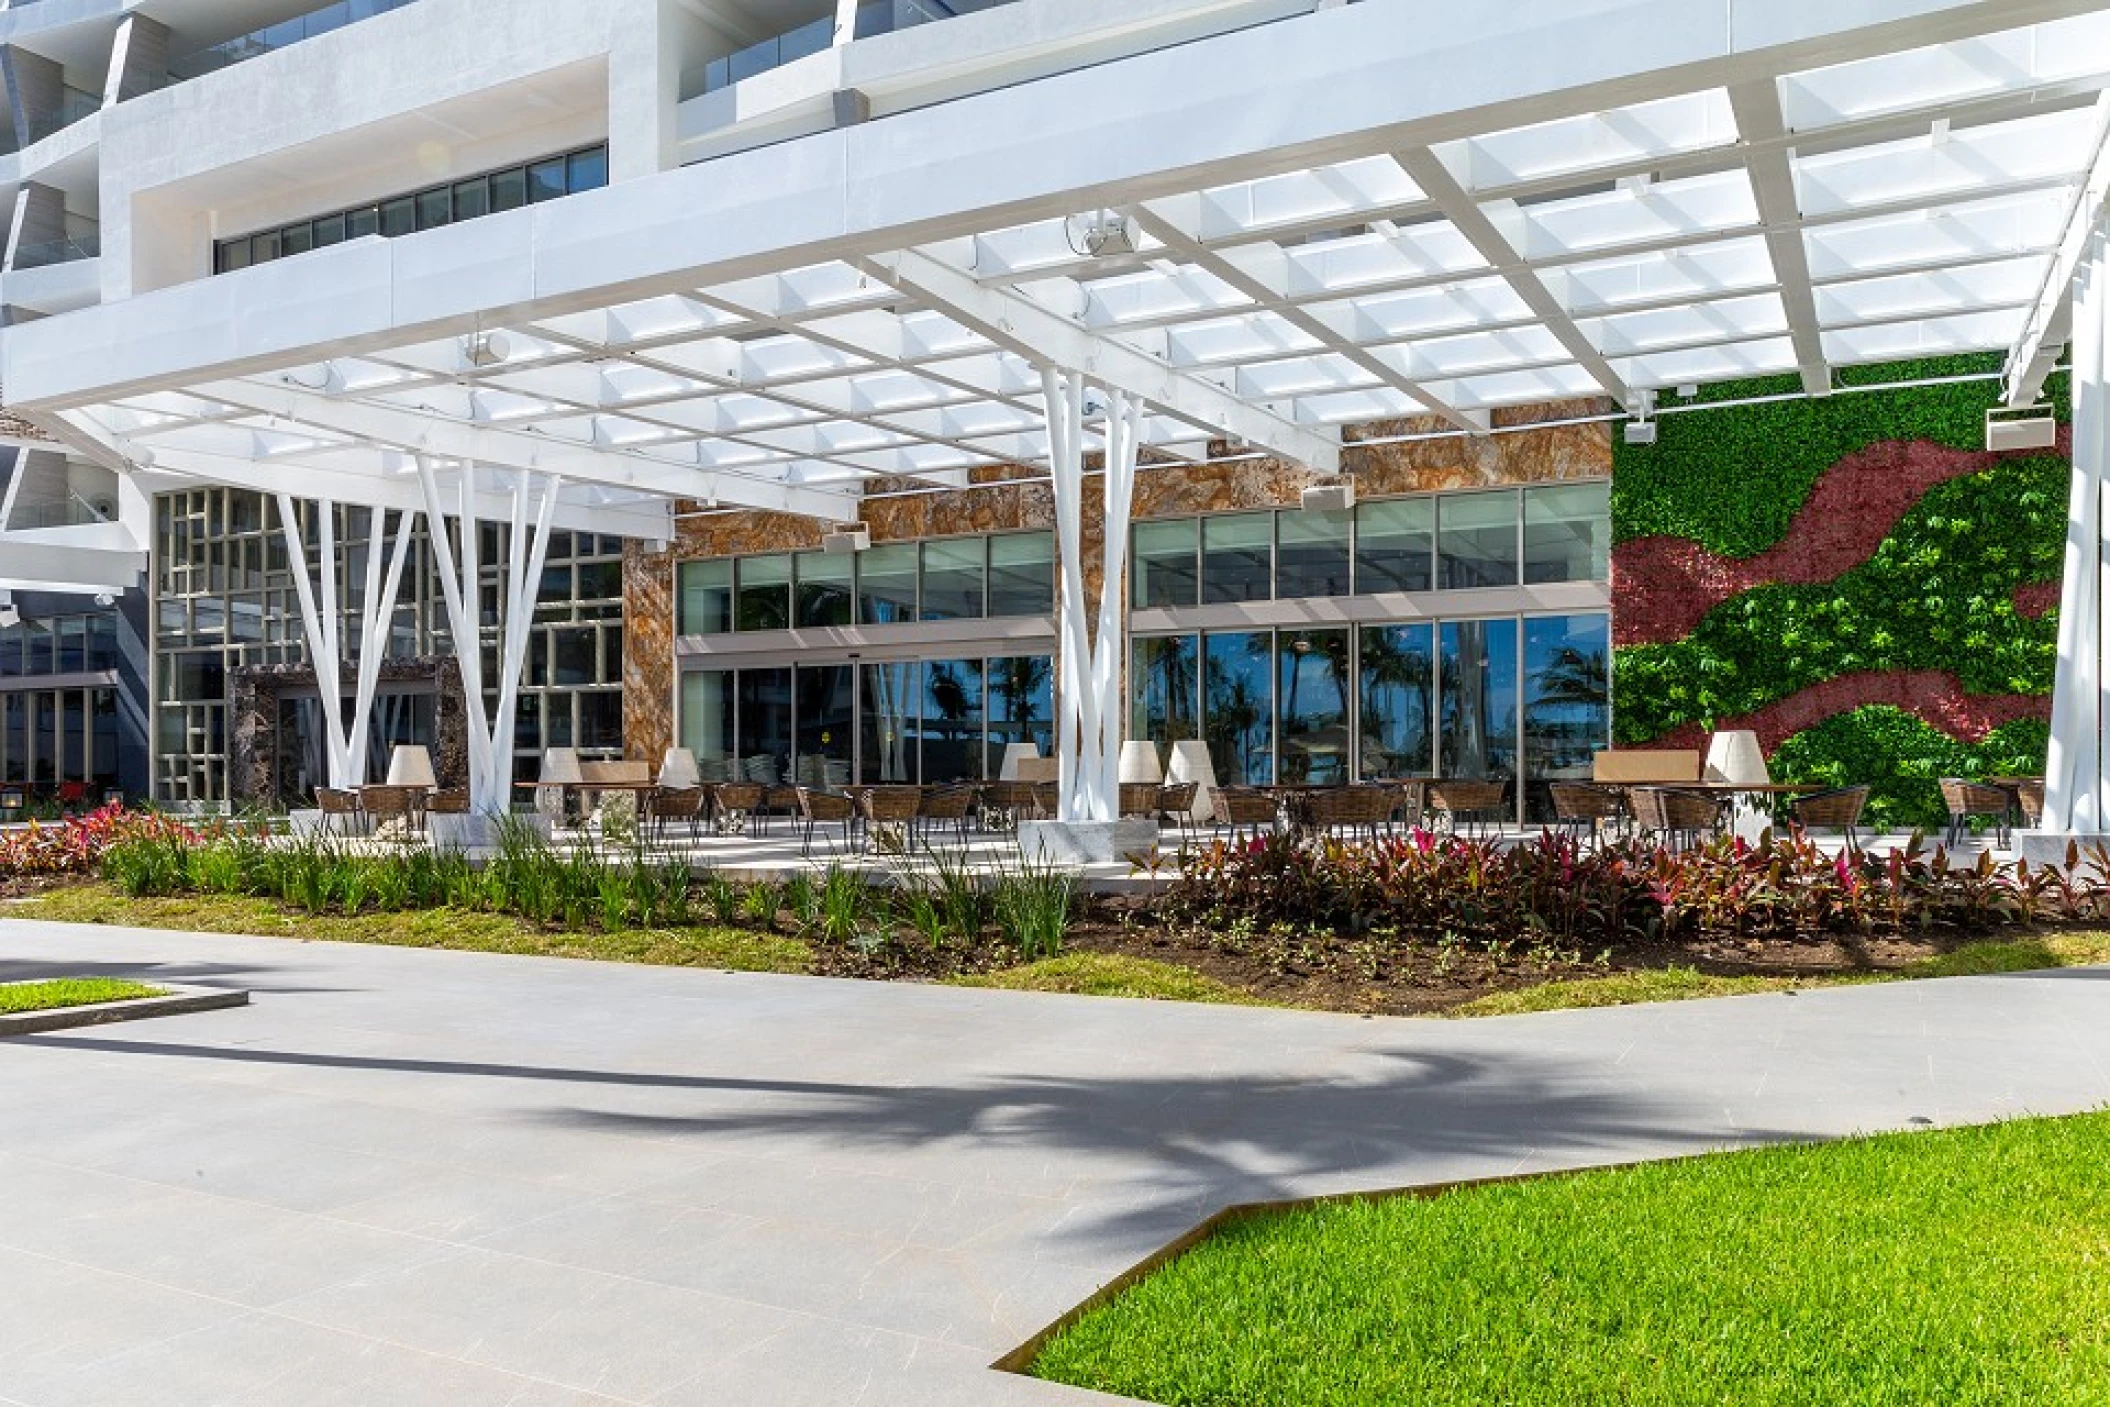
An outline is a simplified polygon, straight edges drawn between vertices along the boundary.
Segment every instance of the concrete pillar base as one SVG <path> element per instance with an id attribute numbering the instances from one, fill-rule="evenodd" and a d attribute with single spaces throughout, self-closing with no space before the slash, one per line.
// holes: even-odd
<path id="1" fill-rule="evenodd" d="M 2077 834 L 2016 830 L 2012 837 L 2014 852 L 2034 866 L 2045 865 L 2065 866 L 2070 848 L 2077 849 L 2080 866 L 2086 867 L 2097 850 L 2110 857 L 2110 834 L 2099 833 Z"/>
<path id="2" fill-rule="evenodd" d="M 1160 829 L 1152 818 L 1132 817 L 1114 821 L 1097 822 L 1023 821 L 1018 826 L 1018 840 L 1022 856 L 1031 864 L 1074 865 L 1122 862 L 1139 855 L 1156 855 Z"/>

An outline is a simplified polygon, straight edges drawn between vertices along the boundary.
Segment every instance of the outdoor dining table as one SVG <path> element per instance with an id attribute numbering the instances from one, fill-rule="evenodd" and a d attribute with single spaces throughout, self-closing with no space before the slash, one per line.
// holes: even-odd
<path id="1" fill-rule="evenodd" d="M 1731 830 L 1745 840 L 1755 841 L 1772 822 L 1766 806 L 1773 798 L 1807 795 L 1826 790 L 1823 784 L 1801 783 L 1754 783 L 1697 781 L 1670 783 L 1627 783 L 1611 788 L 1623 792 L 1652 788 L 1710 795 L 1724 801 L 1731 814 Z M 1627 806 L 1631 815 L 1632 804 L 1629 799 Z"/>

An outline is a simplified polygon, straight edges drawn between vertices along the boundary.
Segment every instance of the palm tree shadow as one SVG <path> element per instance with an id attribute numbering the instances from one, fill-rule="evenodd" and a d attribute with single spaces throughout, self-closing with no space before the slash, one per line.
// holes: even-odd
<path id="1" fill-rule="evenodd" d="M 1639 1094 L 1581 1088 L 1552 1062 L 1397 1050 L 1383 1053 L 1384 1071 L 1375 1079 L 1306 1079 L 1252 1075 L 1077 1078 L 1029 1075 L 976 1083 L 842 1088 L 735 1110 L 675 1115 L 570 1107 L 543 1114 L 565 1125 L 653 1137 L 758 1138 L 779 1149 L 785 1139 L 810 1142 L 816 1156 L 858 1149 L 957 1148 L 964 1159 L 990 1149 L 1032 1153 L 1044 1163 L 1108 1185 L 1095 1210 L 1064 1220 L 1057 1236 L 1093 1243 L 1156 1243 L 1225 1206 L 1507 1173 L 1526 1161 L 1583 1166 L 1809 1137 L 1786 1129 L 1694 1128 L 1694 1109 Z"/>

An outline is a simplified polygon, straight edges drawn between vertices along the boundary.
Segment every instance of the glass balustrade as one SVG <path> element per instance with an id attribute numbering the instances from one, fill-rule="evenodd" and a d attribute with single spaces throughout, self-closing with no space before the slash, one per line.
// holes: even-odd
<path id="1" fill-rule="evenodd" d="M 100 257 L 99 234 L 91 233 L 66 239 L 25 244 L 17 249 L 12 264 L 13 270 L 25 270 L 59 265 Z"/>
<path id="2" fill-rule="evenodd" d="M 713 92 L 830 48 L 833 41 L 835 21 L 831 15 L 713 61 L 706 67 L 702 92 Z M 1015 3 L 1015 0 L 876 0 L 858 7 L 853 34 L 856 39 L 870 38 Z"/>
<path id="3" fill-rule="evenodd" d="M 283 21 L 262 27 L 174 59 L 168 67 L 172 79 L 185 80 L 195 78 L 392 11 L 401 9 L 417 0 L 342 0 L 335 4 Z"/>

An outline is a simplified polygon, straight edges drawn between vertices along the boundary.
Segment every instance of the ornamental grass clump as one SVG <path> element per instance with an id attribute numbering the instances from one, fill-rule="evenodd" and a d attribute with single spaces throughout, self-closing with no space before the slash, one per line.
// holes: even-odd
<path id="1" fill-rule="evenodd" d="M 1380 933 L 1418 942 L 1523 940 L 1575 950 L 1624 942 L 1733 936 L 1796 939 L 1843 935 L 1897 935 L 2055 923 L 2099 922 L 2110 915 L 2110 857 L 2072 853 L 2064 868 L 1995 860 L 1989 852 L 1966 864 L 1918 842 L 1886 853 L 1828 852 L 1800 833 L 1768 833 L 1756 845 L 1731 836 L 1677 851 L 1637 841 L 1586 848 L 1571 837 L 1546 834 L 1519 846 L 1418 832 L 1372 844 L 1272 836 L 1190 850 L 1163 903 L 1168 916 L 1208 926 L 1269 924 L 1353 934 Z"/>

